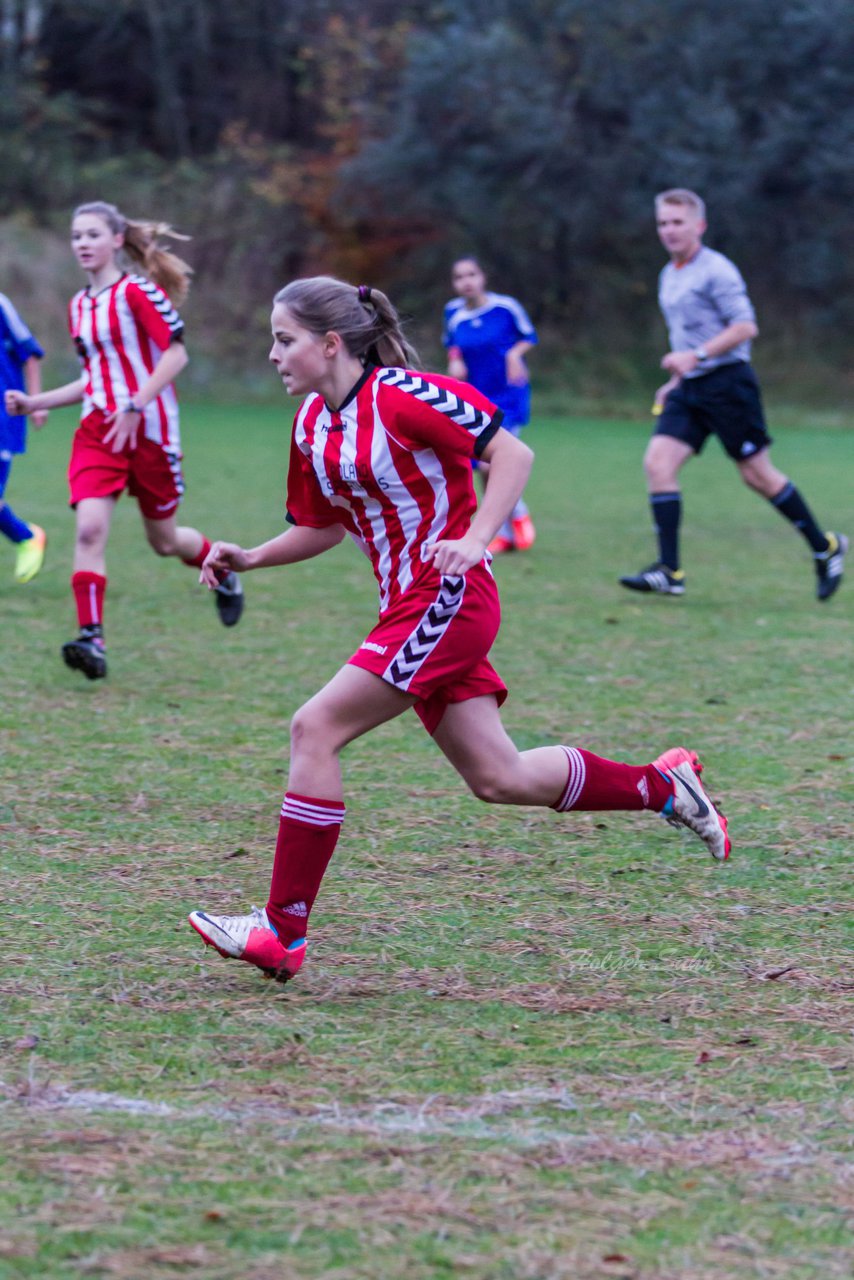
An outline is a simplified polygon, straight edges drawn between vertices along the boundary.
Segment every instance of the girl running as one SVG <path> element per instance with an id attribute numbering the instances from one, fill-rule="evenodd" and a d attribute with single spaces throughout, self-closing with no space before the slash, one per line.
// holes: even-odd
<path id="1" fill-rule="evenodd" d="M 525 355 L 538 341 L 535 329 L 521 304 L 513 297 L 488 292 L 485 273 L 476 258 L 464 256 L 452 265 L 452 284 L 458 296 L 445 305 L 443 341 L 448 349 L 448 371 L 451 376 L 467 381 L 492 400 L 503 411 L 503 427 L 517 437 L 530 418 L 530 387 Z M 492 554 L 529 549 L 534 543 L 536 531 L 526 504 L 521 495 L 488 548 Z M 484 486 L 488 483 L 489 466 L 479 461 L 475 465 L 480 470 Z"/>
<path id="2" fill-rule="evenodd" d="M 697 833 L 717 860 L 730 854 L 726 821 L 703 790 L 697 754 L 677 746 L 643 767 L 616 763 L 574 747 L 560 745 L 519 752 L 505 731 L 498 711 L 508 691 L 487 657 L 499 626 L 499 603 L 487 547 L 524 487 L 533 454 L 501 426 L 501 412 L 483 394 L 447 376 L 414 372 L 418 360 L 401 332 L 396 312 L 383 292 L 323 277 L 292 282 L 273 301 L 271 359 L 289 395 L 306 397 L 294 420 L 288 482 L 288 530 L 250 551 L 230 542 L 214 542 L 200 576 L 214 590 L 219 573 L 295 563 L 322 554 L 349 534 L 369 558 L 380 590 L 379 620 L 360 647 L 325 687 L 297 711 L 292 723 L 289 780 L 280 819 L 269 900 L 265 909 L 231 917 L 193 911 L 189 923 L 224 956 L 242 959 L 283 982 L 295 974 L 305 958 L 307 922 L 345 815 L 339 754 L 348 743 L 411 708 L 476 796 L 488 802 L 583 810 L 650 809 Z M 474 457 L 490 463 L 490 483 L 478 509 L 470 465 Z"/>
<path id="3" fill-rule="evenodd" d="M 158 244 L 158 237 L 176 235 L 164 224 L 128 220 L 113 204 L 97 202 L 81 205 L 73 214 L 71 248 L 89 283 L 69 303 L 69 328 L 84 370 L 80 380 L 33 396 L 17 391 L 6 392 L 6 404 L 9 414 L 26 414 L 83 402 L 82 421 L 74 437 L 69 468 L 70 504 L 77 514 L 72 583 L 80 634 L 61 648 L 66 665 L 95 680 L 107 674 L 104 634 L 104 601 L 107 585 L 105 551 L 115 504 L 125 488 L 138 501 L 146 537 L 157 555 L 178 557 L 187 565 L 201 567 L 211 543 L 196 529 L 178 524 L 176 513 L 184 492 L 177 399 L 172 382 L 189 361 L 183 342 L 184 325 L 172 301 L 181 304 L 188 290 L 191 270 L 185 262 Z M 243 608 L 242 586 L 235 574 L 227 574 L 214 587 L 219 615 L 226 627 L 237 623 Z M 139 274 L 129 274 L 122 263 L 125 256 L 139 267 Z"/>
<path id="4" fill-rule="evenodd" d="M 9 416 L 0 405 L 0 532 L 17 547 L 15 580 L 22 584 L 29 582 L 41 569 L 45 557 L 46 533 L 40 526 L 23 521 L 4 500 L 14 455 L 25 453 L 27 441 L 26 420 Z M 0 294 L 0 387 L 4 391 L 26 389 L 29 394 L 37 394 L 41 387 L 40 361 L 44 353 L 12 303 L 5 295 Z M 48 418 L 45 410 L 32 414 L 33 427 L 40 428 Z"/>

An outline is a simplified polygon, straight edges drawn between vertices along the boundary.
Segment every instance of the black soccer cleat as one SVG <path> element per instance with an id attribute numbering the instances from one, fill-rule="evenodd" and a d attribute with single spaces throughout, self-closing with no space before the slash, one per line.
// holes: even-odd
<path id="1" fill-rule="evenodd" d="M 61 652 L 66 665 L 71 669 L 81 671 L 89 680 L 103 679 L 107 674 L 106 651 L 100 629 L 83 628 L 79 636 L 73 640 L 63 644 Z"/>
<path id="2" fill-rule="evenodd" d="M 830 544 L 826 552 L 814 555 L 814 560 L 817 578 L 817 598 L 821 601 L 829 599 L 840 586 L 843 575 L 844 559 L 849 547 L 849 540 L 845 535 L 828 532 L 826 535 Z"/>
<path id="3" fill-rule="evenodd" d="M 234 571 L 230 571 L 214 590 L 217 610 L 221 621 L 225 627 L 235 626 L 239 621 L 242 615 L 244 607 L 244 596 L 243 587 L 239 577 Z"/>
<path id="4" fill-rule="evenodd" d="M 633 576 L 624 576 L 619 579 L 621 585 L 632 590 L 645 593 L 654 593 L 678 595 L 685 594 L 685 576 L 682 570 L 672 570 L 661 562 L 656 562 Z"/>

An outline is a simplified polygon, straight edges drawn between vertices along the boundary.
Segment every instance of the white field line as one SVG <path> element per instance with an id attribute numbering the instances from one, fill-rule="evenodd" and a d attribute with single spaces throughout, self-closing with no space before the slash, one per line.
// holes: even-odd
<path id="1" fill-rule="evenodd" d="M 575 1111 L 575 1103 L 565 1088 L 527 1089 L 479 1095 L 451 1105 L 434 1096 L 415 1106 L 385 1101 L 365 1106 L 321 1105 L 310 1108 L 292 1108 L 261 1102 L 223 1106 L 180 1106 L 94 1090 L 72 1090 L 48 1084 L 14 1100 L 14 1104 L 41 1111 L 81 1110 L 91 1113 L 118 1112 L 135 1116 L 189 1120 L 201 1119 L 232 1123 L 259 1122 L 288 1129 L 290 1136 L 322 1127 L 344 1132 L 378 1135 L 400 1133 L 427 1137 L 455 1135 L 537 1145 L 559 1141 L 584 1141 L 577 1135 L 562 1131 L 544 1117 L 531 1117 L 530 1109 L 547 1106 L 563 1111 Z M 489 1124 L 487 1117 L 507 1116 L 517 1112 L 517 1118 L 508 1124 Z M 7 1094 L 0 1107 L 6 1109 L 11 1101 L 0 1080 L 0 1094 Z"/>
<path id="2" fill-rule="evenodd" d="M 713 1163 L 750 1160 L 768 1171 L 814 1164 L 819 1154 L 833 1162 L 844 1182 L 853 1172 L 842 1151 L 824 1150 L 810 1142 L 776 1142 L 763 1127 L 739 1128 L 680 1136 L 647 1128 L 639 1115 L 630 1116 L 634 1133 L 572 1132 L 544 1115 L 531 1114 L 544 1106 L 564 1113 L 577 1110 L 571 1095 L 562 1086 L 487 1093 L 449 1104 L 440 1095 L 429 1097 L 417 1106 L 382 1101 L 366 1106 L 321 1105 L 302 1109 L 261 1102 L 225 1106 L 209 1105 L 181 1106 L 94 1090 L 74 1090 L 48 1084 L 16 1097 L 0 1080 L 0 1110 L 83 1111 L 90 1114 L 117 1113 L 156 1119 L 199 1120 L 236 1125 L 257 1123 L 280 1130 L 282 1140 L 316 1132 L 318 1128 L 367 1136 L 453 1137 L 498 1142 L 505 1146 L 527 1149 L 539 1147 L 578 1152 L 580 1157 L 629 1158 L 639 1167 L 664 1160 L 703 1165 L 709 1155 Z"/>

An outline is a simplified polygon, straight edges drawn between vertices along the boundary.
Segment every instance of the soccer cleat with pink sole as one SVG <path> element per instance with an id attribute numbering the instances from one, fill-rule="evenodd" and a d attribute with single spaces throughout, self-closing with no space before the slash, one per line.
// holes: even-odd
<path id="1" fill-rule="evenodd" d="M 662 814 L 671 826 L 686 826 L 702 839 L 714 859 L 721 861 L 728 859 L 732 847 L 727 828 L 727 819 L 714 805 L 700 781 L 703 766 L 696 753 L 681 747 L 675 747 L 666 751 L 653 761 L 653 765 L 673 781 L 674 792 Z"/>
<path id="2" fill-rule="evenodd" d="M 284 983 L 294 976 L 302 965 L 307 949 L 307 941 L 304 937 L 285 947 L 270 923 L 265 910 L 254 907 L 248 915 L 217 916 L 201 911 L 192 911 L 188 918 L 190 924 L 209 946 L 213 946 L 224 958 L 236 958 L 256 966 L 268 976 Z"/>

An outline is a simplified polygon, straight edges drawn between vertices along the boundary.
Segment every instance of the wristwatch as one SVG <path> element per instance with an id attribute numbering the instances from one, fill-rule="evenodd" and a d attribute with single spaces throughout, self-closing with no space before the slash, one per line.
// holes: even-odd
<path id="1" fill-rule="evenodd" d="M 136 405 L 132 399 L 124 406 L 124 412 L 130 412 L 140 414 L 142 414 L 143 411 Z"/>
<path id="2" fill-rule="evenodd" d="M 697 362 L 701 364 L 705 362 L 709 359 L 708 353 L 705 347 L 703 346 L 695 349 L 694 352 Z"/>

